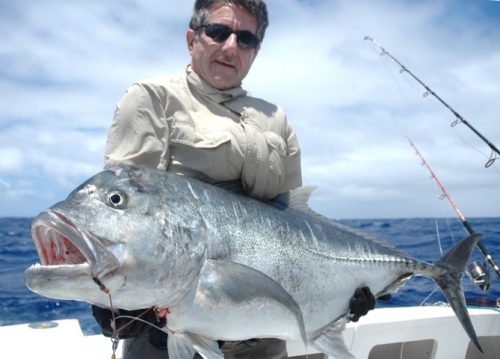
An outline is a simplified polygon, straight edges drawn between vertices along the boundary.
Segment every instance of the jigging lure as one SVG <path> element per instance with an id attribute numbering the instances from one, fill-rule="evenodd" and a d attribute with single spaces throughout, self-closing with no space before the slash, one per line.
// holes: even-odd
<path id="1" fill-rule="evenodd" d="M 406 72 L 423 87 L 427 91 L 424 93 L 424 97 L 431 95 L 433 96 L 450 111 L 453 113 L 456 118 L 456 120 L 452 122 L 452 127 L 456 126 L 457 124 L 462 123 L 475 133 L 481 140 L 485 142 L 492 151 L 491 155 L 489 159 L 485 164 L 485 168 L 492 166 L 500 153 L 497 147 L 493 144 L 485 137 L 478 131 L 468 122 L 454 109 L 440 97 L 422 81 L 415 75 L 405 66 L 393 56 L 383 47 L 378 43 L 370 36 L 365 36 L 364 39 L 373 43 L 381 52 L 380 54 L 389 56 L 401 69 L 401 73 Z"/>
<path id="2" fill-rule="evenodd" d="M 469 234 L 473 234 L 476 233 L 462 212 L 444 186 L 440 180 L 436 175 L 431 167 L 420 152 L 413 142 L 408 138 L 407 139 L 408 141 L 422 161 L 422 163 L 427 169 L 441 190 L 444 198 L 446 198 L 459 217 L 461 222 Z M 482 239 L 478 243 L 479 248 L 486 259 L 491 266 L 500 278 L 500 269 L 482 242 Z"/>

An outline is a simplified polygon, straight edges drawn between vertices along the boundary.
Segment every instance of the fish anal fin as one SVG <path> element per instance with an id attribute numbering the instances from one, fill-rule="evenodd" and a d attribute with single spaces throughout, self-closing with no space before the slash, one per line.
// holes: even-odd
<path id="1" fill-rule="evenodd" d="M 192 359 L 197 351 L 204 359 L 225 359 L 216 341 L 189 333 L 169 333 L 168 340 L 168 348 L 169 358 Z"/>
<path id="2" fill-rule="evenodd" d="M 169 333 L 167 343 L 169 358 L 188 359 L 192 359 L 196 352 L 194 348 L 194 344 L 188 335 L 180 333 Z"/>
<path id="3" fill-rule="evenodd" d="M 194 347 L 201 356 L 206 359 L 224 359 L 224 356 L 221 351 L 219 347 L 218 342 L 204 337 L 191 334 L 190 336 L 193 343 Z"/>
<path id="4" fill-rule="evenodd" d="M 321 352 L 326 354 L 330 357 L 338 359 L 354 359 L 354 357 L 349 350 L 345 343 L 344 338 L 342 333 L 345 328 L 345 324 L 346 320 L 340 319 L 339 321 L 332 323 L 332 325 L 321 332 L 312 343 L 312 346 Z"/>

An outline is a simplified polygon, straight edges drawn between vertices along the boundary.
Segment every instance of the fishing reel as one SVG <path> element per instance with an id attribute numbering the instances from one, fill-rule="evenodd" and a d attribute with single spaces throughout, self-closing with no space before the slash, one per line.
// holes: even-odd
<path id="1" fill-rule="evenodd" d="M 469 266 L 469 272 L 473 280 L 474 284 L 476 284 L 485 292 L 489 290 L 490 286 L 490 272 L 484 268 L 484 265 L 477 261 L 473 261 Z"/>

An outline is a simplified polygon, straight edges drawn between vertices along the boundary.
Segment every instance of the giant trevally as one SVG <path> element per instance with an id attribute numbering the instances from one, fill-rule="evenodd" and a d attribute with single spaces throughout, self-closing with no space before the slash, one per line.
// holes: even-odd
<path id="1" fill-rule="evenodd" d="M 250 338 L 272 337 L 287 340 L 301 340 L 307 345 L 334 357 L 352 357 L 342 339 L 342 330 L 348 320 L 349 300 L 358 287 L 368 286 L 377 297 L 394 292 L 414 275 L 428 276 L 439 285 L 471 340 L 480 348 L 466 308 L 461 282 L 470 255 L 480 235 L 469 236 L 433 265 L 412 258 L 386 243 L 334 222 L 313 212 L 306 204 L 312 188 L 293 190 L 268 203 L 169 172 L 130 166 L 120 166 L 97 174 L 78 187 L 63 201 L 42 212 L 32 223 L 32 233 L 41 262 L 25 270 L 26 285 L 36 293 L 52 298 L 85 301 L 103 307 L 112 307 L 131 310 L 152 307 L 166 309 L 169 354 L 171 358 L 191 359 L 195 351 L 207 358 L 223 358 L 215 340 L 244 340 Z"/>

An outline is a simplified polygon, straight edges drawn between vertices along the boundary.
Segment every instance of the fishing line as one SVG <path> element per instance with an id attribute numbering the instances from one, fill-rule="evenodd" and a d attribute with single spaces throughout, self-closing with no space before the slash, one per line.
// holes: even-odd
<path id="1" fill-rule="evenodd" d="M 447 217 L 448 211 L 444 211 L 444 205 L 441 201 L 439 208 L 435 205 L 431 206 L 434 214 L 433 216 L 435 228 L 435 234 L 438 247 L 441 258 L 444 254 L 443 243 L 441 236 L 440 224 L 439 217 L 443 217 L 446 219 L 447 229 L 448 234 L 451 238 L 454 245 L 456 241 L 450 226 L 449 220 Z M 437 190 L 436 186 L 433 186 L 432 183 L 428 183 L 429 187 L 429 191 L 431 191 L 435 198 L 442 200 L 443 198 L 442 193 Z M 432 176 L 429 176 L 428 179 L 432 179 Z"/>
<path id="2" fill-rule="evenodd" d="M 438 219 L 436 218 L 435 217 L 436 234 L 441 258 L 443 255 L 443 250 L 441 240 L 439 229 Z"/>
<path id="3" fill-rule="evenodd" d="M 448 230 L 448 232 L 451 238 L 453 245 L 453 246 L 455 245 L 457 241 L 455 239 L 454 234 L 451 228 L 450 221 L 450 219 L 448 218 L 446 218 L 446 222 Z"/>
<path id="4" fill-rule="evenodd" d="M 423 306 L 431 297 L 433 294 L 437 292 L 438 288 L 437 285 L 432 292 L 419 304 L 419 306 Z"/>
<path id="5" fill-rule="evenodd" d="M 149 325 L 157 329 L 162 330 L 162 329 L 149 322 L 142 319 L 143 316 L 153 309 L 156 313 L 158 311 L 156 307 L 149 308 L 145 310 L 136 317 L 129 316 L 123 315 L 116 316 L 111 294 L 109 289 L 95 276 L 91 278 L 98 286 L 100 290 L 104 292 L 109 298 L 111 315 L 112 318 L 111 323 L 111 327 L 113 331 L 111 338 L 112 346 L 112 354 L 111 359 L 116 359 L 116 351 L 118 347 L 119 341 L 119 333 L 125 329 L 129 326 L 135 321 L 139 321 Z M 118 319 L 122 318 L 131 319 L 129 322 L 118 328 L 116 324 Z"/>
<path id="6" fill-rule="evenodd" d="M 116 321 L 114 309 L 111 295 L 109 289 L 95 276 L 93 276 L 92 279 L 99 288 L 102 291 L 108 296 L 110 303 L 111 314 L 112 318 L 111 325 L 113 332 L 111 337 L 112 347 L 112 354 L 111 359 L 116 359 L 116 351 L 118 347 L 119 341 L 118 332 L 116 328 Z"/>
<path id="7" fill-rule="evenodd" d="M 406 72 L 426 90 L 423 96 L 426 97 L 431 95 L 435 98 L 455 116 L 455 120 L 450 124 L 453 128 L 459 124 L 463 124 L 467 127 L 487 145 L 491 150 L 491 154 L 484 166 L 488 168 L 493 165 L 500 154 L 500 150 L 467 121 L 454 109 L 421 80 L 415 75 L 404 65 L 371 37 L 366 35 L 364 39 L 372 42 L 380 51 L 381 55 L 388 55 L 401 69 L 401 73 Z"/>
<path id="8" fill-rule="evenodd" d="M 138 321 L 150 326 L 163 332 L 165 332 L 165 328 L 162 328 L 152 323 L 141 318 L 144 314 L 151 310 L 153 308 L 148 308 L 147 310 L 136 317 L 127 315 L 120 315 L 115 318 L 118 319 L 131 319 L 128 323 L 120 328 L 120 330 L 122 330 L 127 326 L 134 321 Z M 167 329 L 166 333 L 174 334 L 174 333 Z"/>
<path id="9" fill-rule="evenodd" d="M 398 80 L 397 79 L 394 75 L 392 71 L 390 70 L 389 65 L 385 62 L 383 62 L 381 61 L 385 70 L 391 78 L 393 81 L 401 96 L 404 98 L 406 104 L 407 103 L 408 105 L 408 99 L 405 93 L 401 87 Z M 409 82 L 407 83 L 410 85 L 411 85 Z"/>
<path id="10" fill-rule="evenodd" d="M 483 152 L 480 148 L 476 146 L 467 139 L 458 131 L 458 127 L 456 126 L 452 126 L 453 129 L 458 138 L 459 138 L 469 147 L 485 158 L 485 159 L 488 163 L 491 159 L 491 157 Z M 497 172 L 499 175 L 498 169 L 495 165 L 495 160 L 493 160 L 493 165 L 489 166 L 490 167 L 494 167 Z"/>

